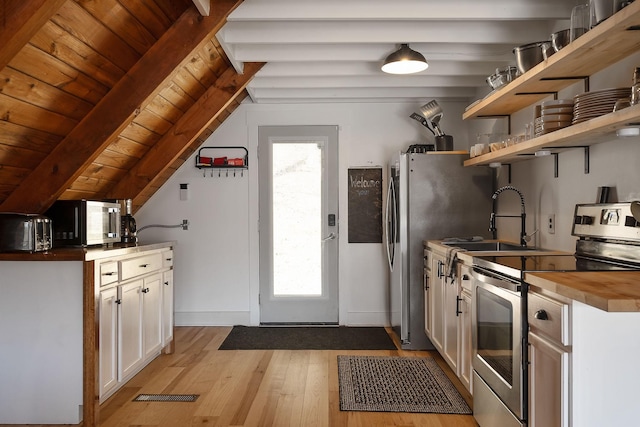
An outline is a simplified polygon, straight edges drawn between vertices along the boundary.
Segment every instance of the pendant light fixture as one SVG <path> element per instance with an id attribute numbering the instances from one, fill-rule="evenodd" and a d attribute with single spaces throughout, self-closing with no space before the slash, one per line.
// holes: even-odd
<path id="1" fill-rule="evenodd" d="M 408 44 L 401 44 L 400 49 L 390 54 L 386 59 L 381 68 L 382 72 L 393 74 L 410 74 L 422 71 L 428 68 L 428 64 L 424 56 L 418 52 L 411 49 Z"/>

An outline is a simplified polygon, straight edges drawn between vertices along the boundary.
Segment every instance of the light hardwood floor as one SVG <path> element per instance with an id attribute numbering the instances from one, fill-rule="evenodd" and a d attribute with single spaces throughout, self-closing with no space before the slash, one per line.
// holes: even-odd
<path id="1" fill-rule="evenodd" d="M 130 427 L 235 426 L 274 426 L 278 427 L 337 426 L 371 427 L 375 426 L 478 427 L 472 416 L 453 415 L 340 411 L 337 366 L 337 355 L 398 355 L 406 357 L 433 356 L 471 406 L 471 398 L 437 352 L 408 351 L 260 350 L 222 351 L 217 349 L 232 328 L 228 327 L 177 327 L 175 333 L 175 354 L 160 356 L 102 405 L 100 413 L 100 427 Z M 201 394 L 196 402 L 131 402 L 139 393 Z"/>

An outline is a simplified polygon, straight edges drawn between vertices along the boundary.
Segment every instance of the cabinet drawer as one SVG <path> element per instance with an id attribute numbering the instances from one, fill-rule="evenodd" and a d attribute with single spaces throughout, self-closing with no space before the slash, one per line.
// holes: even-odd
<path id="1" fill-rule="evenodd" d="M 118 281 L 118 261 L 110 261 L 108 262 L 104 262 L 100 264 L 100 286 L 104 286 Z"/>
<path id="2" fill-rule="evenodd" d="M 570 320 L 569 315 L 569 305 L 565 303 L 534 293 L 529 293 L 528 298 L 528 320 L 531 331 L 543 334 L 560 344 L 566 346 L 571 344 L 571 339 L 569 331 L 569 324 Z"/>
<path id="3" fill-rule="evenodd" d="M 158 270 L 163 266 L 162 253 L 156 253 L 120 261 L 121 279 L 123 281 Z"/>
<path id="4" fill-rule="evenodd" d="M 165 251 L 163 252 L 162 253 L 162 264 L 163 268 L 169 268 L 173 266 L 173 251 Z"/>

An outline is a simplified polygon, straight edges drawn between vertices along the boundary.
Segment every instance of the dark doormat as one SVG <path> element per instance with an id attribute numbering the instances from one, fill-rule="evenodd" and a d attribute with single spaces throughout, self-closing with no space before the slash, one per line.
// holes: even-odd
<path id="1" fill-rule="evenodd" d="M 294 350 L 312 349 L 317 350 L 397 350 L 396 346 L 384 327 L 258 327 L 234 326 L 232 330 L 219 348 L 221 350 L 281 349 Z"/>
<path id="2" fill-rule="evenodd" d="M 410 412 L 415 413 L 463 414 L 472 414 L 471 409 L 455 387 L 433 358 L 429 357 L 352 356 L 338 356 L 338 366 L 340 407 L 342 411 Z"/>

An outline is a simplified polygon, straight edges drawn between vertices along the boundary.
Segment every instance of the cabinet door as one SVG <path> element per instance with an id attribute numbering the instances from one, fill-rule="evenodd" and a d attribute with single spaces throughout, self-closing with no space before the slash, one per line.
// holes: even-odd
<path id="1" fill-rule="evenodd" d="M 444 280 L 445 276 L 444 272 L 445 266 L 443 258 L 440 255 L 433 253 L 432 258 L 429 303 L 429 313 L 431 325 L 431 340 L 438 351 L 442 354 L 443 350 L 444 334 L 443 304 L 444 300 Z"/>
<path id="2" fill-rule="evenodd" d="M 456 375 L 459 375 L 458 368 L 458 334 L 459 318 L 458 314 L 459 306 L 459 299 L 460 292 L 458 279 L 452 281 L 449 277 L 443 277 L 444 287 L 443 301 L 444 305 L 443 316 L 443 356 Z"/>
<path id="3" fill-rule="evenodd" d="M 463 384 L 470 393 L 472 392 L 472 377 L 471 373 L 472 367 L 472 346 L 471 311 L 471 294 L 464 291 L 461 292 L 459 326 L 459 372 L 458 376 Z"/>
<path id="4" fill-rule="evenodd" d="M 99 396 L 101 397 L 116 386 L 118 382 L 117 361 L 117 318 L 119 299 L 118 301 L 118 289 L 115 287 L 100 292 L 99 307 L 99 379 Z"/>
<path id="5" fill-rule="evenodd" d="M 163 273 L 162 298 L 162 347 L 165 347 L 173 338 L 174 317 L 173 304 L 174 300 L 173 291 L 174 287 L 173 282 L 173 270 L 170 270 Z"/>
<path id="6" fill-rule="evenodd" d="M 162 341 L 162 312 L 161 308 L 162 300 L 162 286 L 161 275 L 158 273 L 143 279 L 144 285 L 142 290 L 143 298 L 142 312 L 143 314 L 143 359 L 147 360 L 152 357 L 161 349 Z"/>
<path id="7" fill-rule="evenodd" d="M 143 357 L 142 338 L 143 331 L 142 326 L 142 292 L 144 280 L 137 280 L 127 284 L 119 286 L 119 298 L 121 302 L 120 306 L 118 323 L 119 329 L 118 352 L 118 368 L 119 382 L 127 379 L 129 375 L 133 373 L 141 362 Z"/>
<path id="8" fill-rule="evenodd" d="M 561 348 L 554 345 L 550 342 L 530 332 L 529 335 L 529 427 L 569 427 L 568 409 L 569 353 Z"/>

